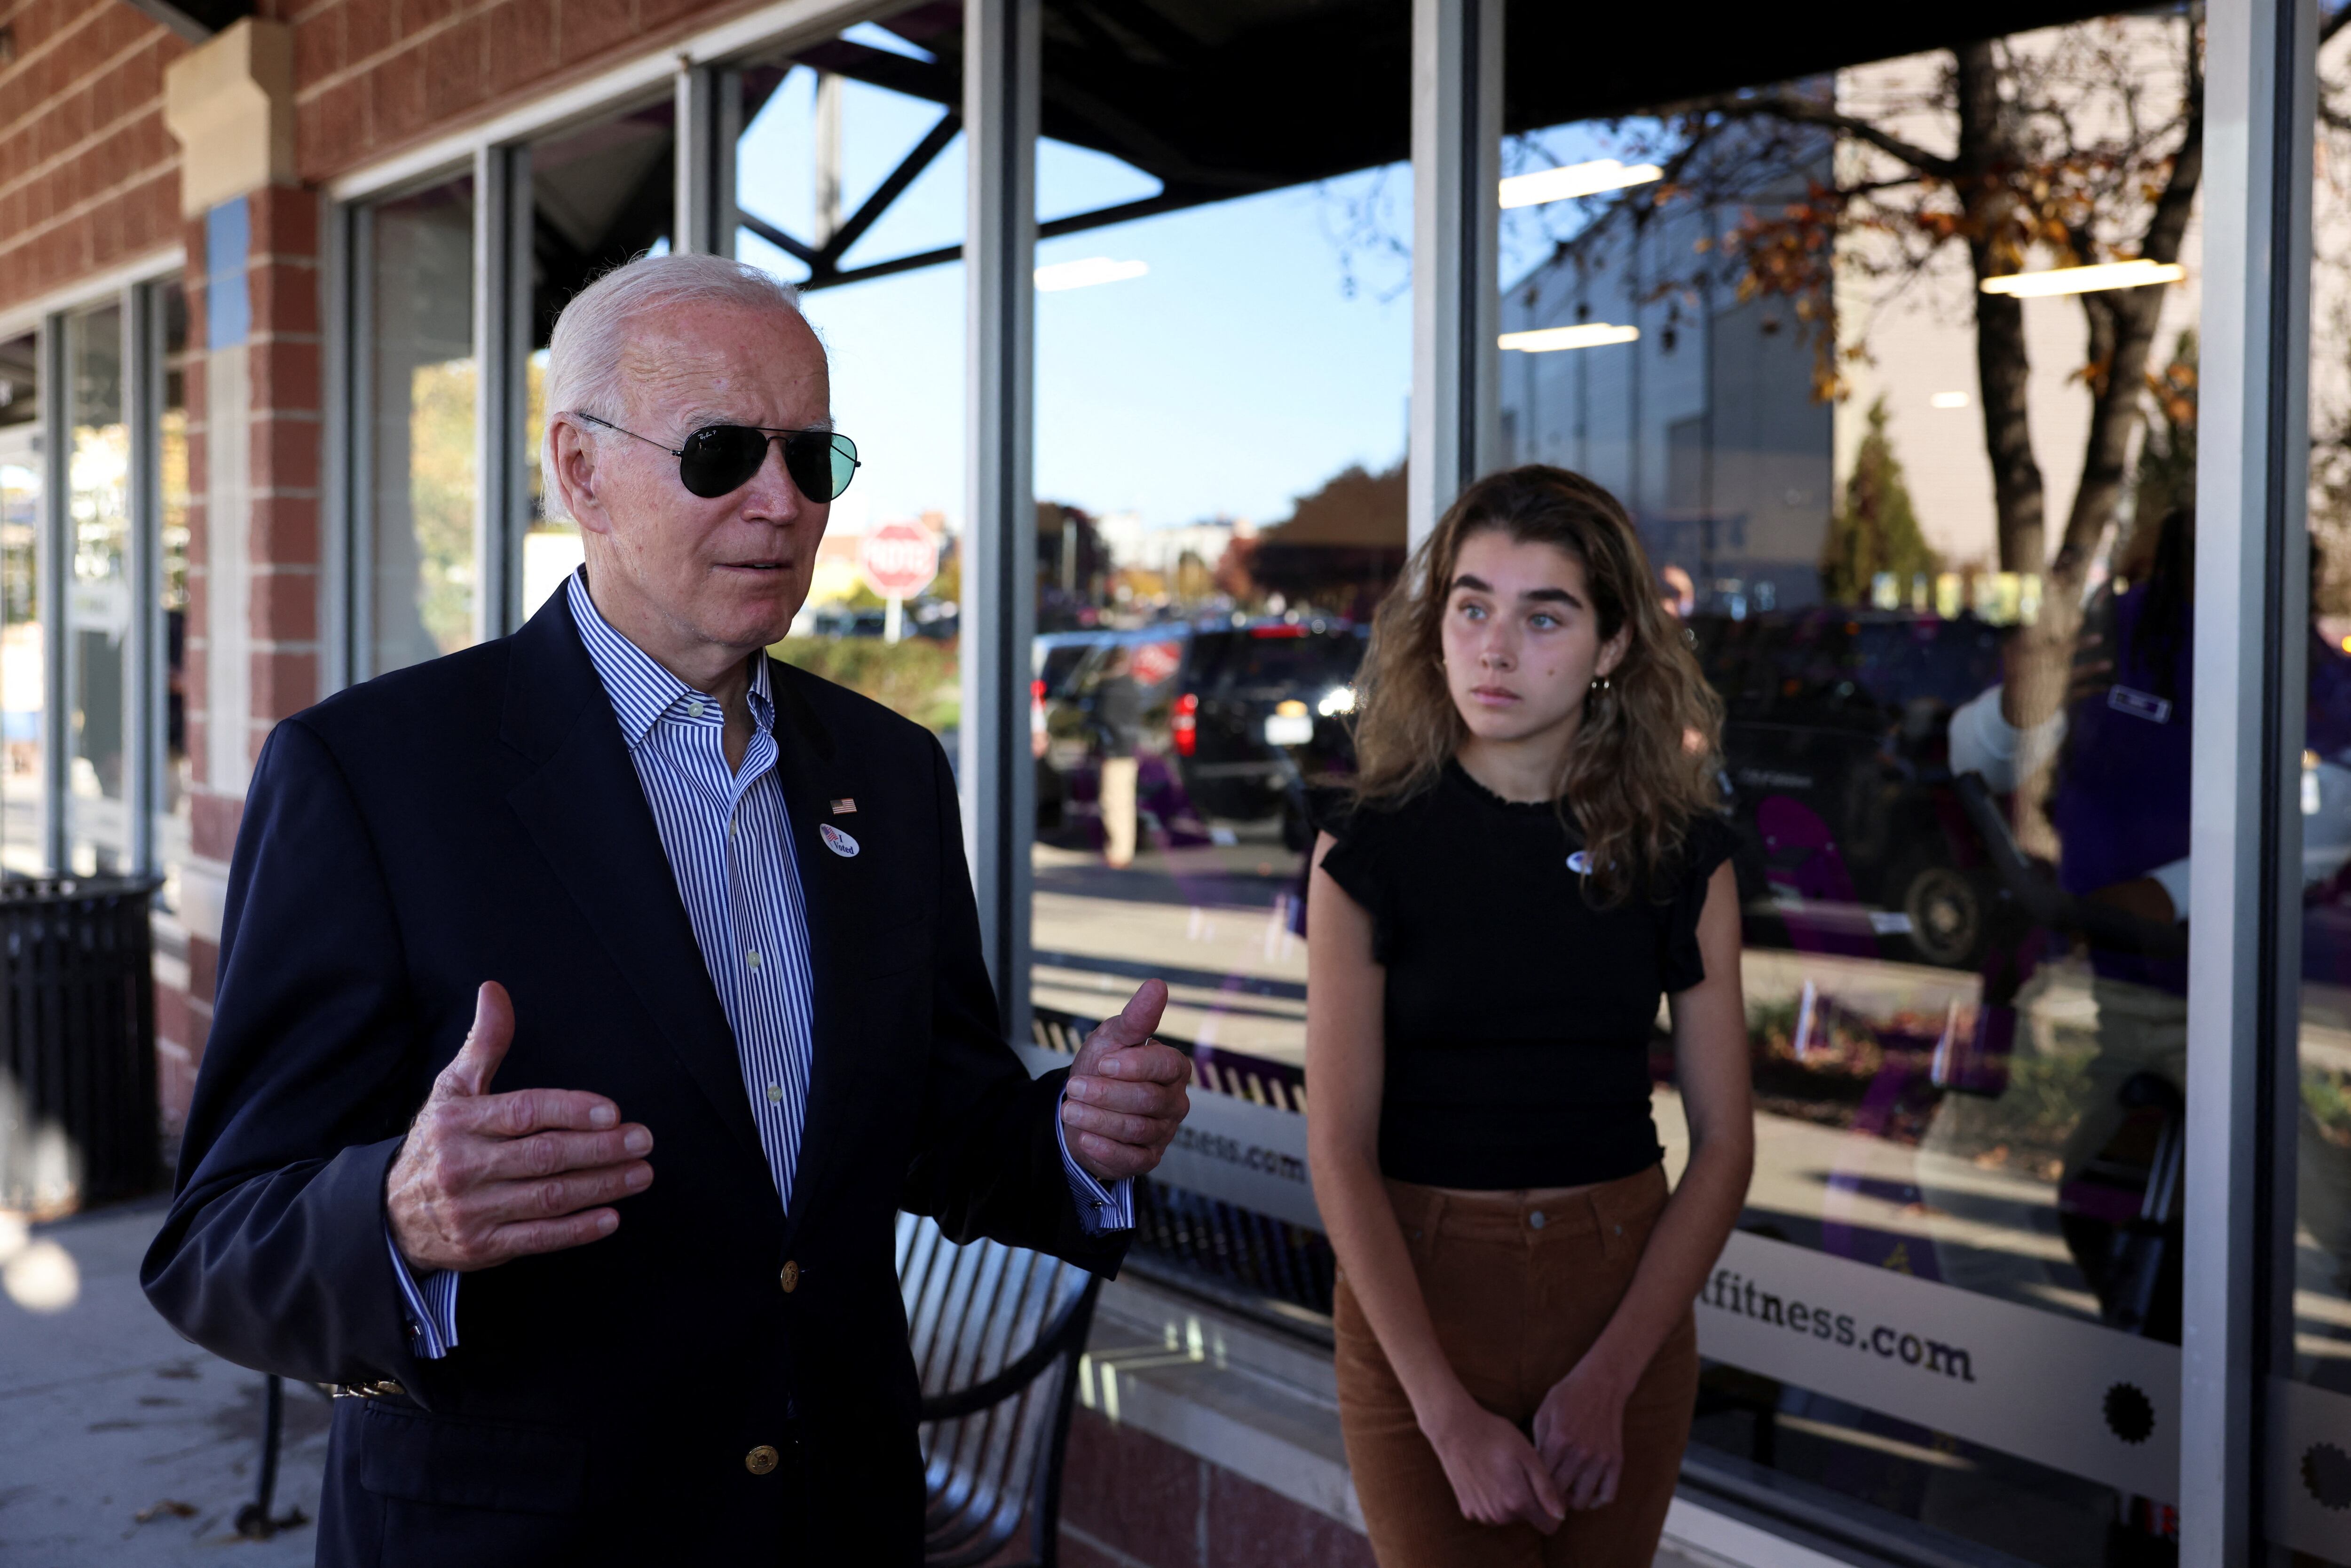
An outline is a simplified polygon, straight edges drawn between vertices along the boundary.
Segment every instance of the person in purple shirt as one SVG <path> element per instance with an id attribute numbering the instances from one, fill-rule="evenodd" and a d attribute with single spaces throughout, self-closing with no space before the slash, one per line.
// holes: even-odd
<path id="1" fill-rule="evenodd" d="M 2044 768 L 2046 816 L 2060 846 L 2054 876 L 2073 898 L 2136 918 L 2141 941 L 2115 923 L 2082 941 L 2096 1009 L 2095 1049 L 2074 1103 L 2079 1115 L 2063 1147 L 2060 1206 L 2078 1260 L 2099 1288 L 2104 1230 L 2083 1220 L 2098 1195 L 2079 1183 L 2086 1167 L 2112 1151 L 2132 1115 L 2159 1109 L 2163 1095 L 2146 1078 L 2168 1085 L 2175 1105 L 2187 1086 L 2187 945 L 2165 930 L 2184 931 L 2189 907 L 2193 718 L 2194 514 L 2174 508 L 2148 536 L 2126 542 L 2111 580 L 2088 603 L 2063 707 L 2037 724 L 2022 722 L 2014 682 L 1993 686 L 1954 712 L 1949 734 L 1952 772 L 1976 772 L 2003 796 L 2026 789 Z M 2306 977 L 2329 977 L 2351 957 L 2325 918 L 2351 850 L 2351 661 L 2314 632 L 2308 648 L 2309 695 L 2302 785 L 2304 886 L 2313 894 L 2304 953 Z M 2325 1140 L 2304 1138 L 2303 1216 L 2338 1239 L 2351 1228 L 2324 1216 L 2351 1216 L 2351 1173 L 2316 1155 Z M 2133 1324 L 2167 1337 L 2176 1334 L 2176 1274 Z M 1928 1143 L 1960 1154 L 1970 1106 L 1948 1104 Z M 2118 1286 L 2099 1291 L 2111 1313 Z"/>

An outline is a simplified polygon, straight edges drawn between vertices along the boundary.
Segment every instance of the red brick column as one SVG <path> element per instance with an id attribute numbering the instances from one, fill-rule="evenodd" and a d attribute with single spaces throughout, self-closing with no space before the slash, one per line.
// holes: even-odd
<path id="1" fill-rule="evenodd" d="M 274 723 L 319 700 L 321 670 L 320 600 L 323 394 L 319 256 L 321 199 L 315 191 L 271 186 L 250 196 L 254 250 L 247 275 L 251 303 L 252 498 L 248 628 L 252 640 L 250 751 L 256 758 Z"/>
<path id="2" fill-rule="evenodd" d="M 209 348 L 205 298 L 216 267 L 235 267 L 238 258 L 208 256 L 206 220 L 188 223 L 190 340 L 205 350 L 188 375 L 192 506 L 186 668 L 187 737 L 191 765 L 191 864 L 185 870 L 189 982 L 184 997 L 158 996 L 166 1128 L 181 1125 L 210 1025 L 219 958 L 218 916 L 242 811 L 246 769 L 221 778 L 215 767 L 215 728 L 224 722 L 244 724 L 243 758 L 256 758 L 274 723 L 314 703 L 320 695 L 321 491 L 323 394 L 319 256 L 322 199 L 309 188 L 267 187 L 246 196 L 248 244 L 241 271 L 251 322 L 244 343 Z M 237 439 L 240 429 L 246 474 L 240 508 L 225 515 L 214 502 L 211 455 L 214 441 Z M 214 669 L 223 649 L 243 649 L 244 713 L 214 711 Z M 240 530 L 241 581 L 228 593 L 214 579 L 219 528 Z M 244 389 L 240 406 L 218 406 L 213 390 L 215 361 L 240 359 L 219 383 Z M 241 602 L 245 612 L 241 629 L 220 624 Z"/>

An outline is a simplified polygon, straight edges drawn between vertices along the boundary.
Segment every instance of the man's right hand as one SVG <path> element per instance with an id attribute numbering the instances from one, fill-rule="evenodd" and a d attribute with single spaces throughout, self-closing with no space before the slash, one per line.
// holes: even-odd
<path id="1" fill-rule="evenodd" d="M 583 1245 L 612 1233 L 620 1221 L 611 1203 L 646 1189 L 652 1179 L 650 1130 L 638 1124 L 621 1124 L 614 1103 L 592 1092 L 539 1089 L 492 1095 L 488 1088 L 513 1038 L 513 1006 L 502 985 L 487 981 L 479 988 L 475 1022 L 457 1055 L 436 1080 L 387 1176 L 386 1210 L 393 1239 L 404 1259 L 418 1271 L 477 1270 L 519 1257 Z"/>

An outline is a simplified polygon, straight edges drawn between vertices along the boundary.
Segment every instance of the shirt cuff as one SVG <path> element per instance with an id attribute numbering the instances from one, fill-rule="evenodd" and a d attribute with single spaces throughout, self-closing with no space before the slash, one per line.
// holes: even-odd
<path id="1" fill-rule="evenodd" d="M 1061 1118 L 1061 1101 L 1057 1099 L 1054 1119 L 1058 1143 L 1070 1187 L 1085 1233 L 1092 1236 L 1113 1230 L 1131 1229 L 1134 1226 L 1131 1178 L 1121 1178 L 1106 1187 L 1075 1161 L 1067 1145 L 1066 1124 Z"/>
<path id="2" fill-rule="evenodd" d="M 2052 763 L 2066 734 L 2066 715 L 2064 707 L 2032 728 L 2021 730 L 2009 724 L 2001 707 L 2005 684 L 1995 684 L 1954 711 L 1948 728 L 1949 767 L 1955 775 L 1973 771 L 1982 775 L 1989 789 L 2001 794 L 2013 792 L 2023 779 L 2036 775 Z"/>
<path id="3" fill-rule="evenodd" d="M 413 1354 L 421 1361 L 444 1358 L 459 1343 L 455 1321 L 459 1275 L 454 1270 L 435 1270 L 418 1279 L 401 1254 L 387 1222 L 384 1233 L 394 1274 L 404 1301 L 406 1317 L 413 1343 Z"/>

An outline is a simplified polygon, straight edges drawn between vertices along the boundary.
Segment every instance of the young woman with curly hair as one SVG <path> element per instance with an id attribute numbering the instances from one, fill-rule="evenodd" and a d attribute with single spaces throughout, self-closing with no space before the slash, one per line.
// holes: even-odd
<path id="1" fill-rule="evenodd" d="M 1660 596 L 1633 525 L 1607 491 L 1563 469 L 1530 465 L 1479 480 L 1448 511 L 1378 613 L 1367 658 L 1354 790 L 1318 840 L 1310 889 L 1307 1071 L 1313 1181 L 1341 1270 L 1336 1305 L 1341 1417 L 1359 1500 L 1383 1568 L 1491 1563 L 1648 1568 L 1689 1430 L 1698 1370 L 1692 1302 L 1743 1205 L 1752 1150 L 1738 904 L 1719 783 L 1719 706 Z M 1650 1105 L 1648 1044 L 1662 996 L 1667 1002 L 1691 1157 L 1669 1195 Z"/>

